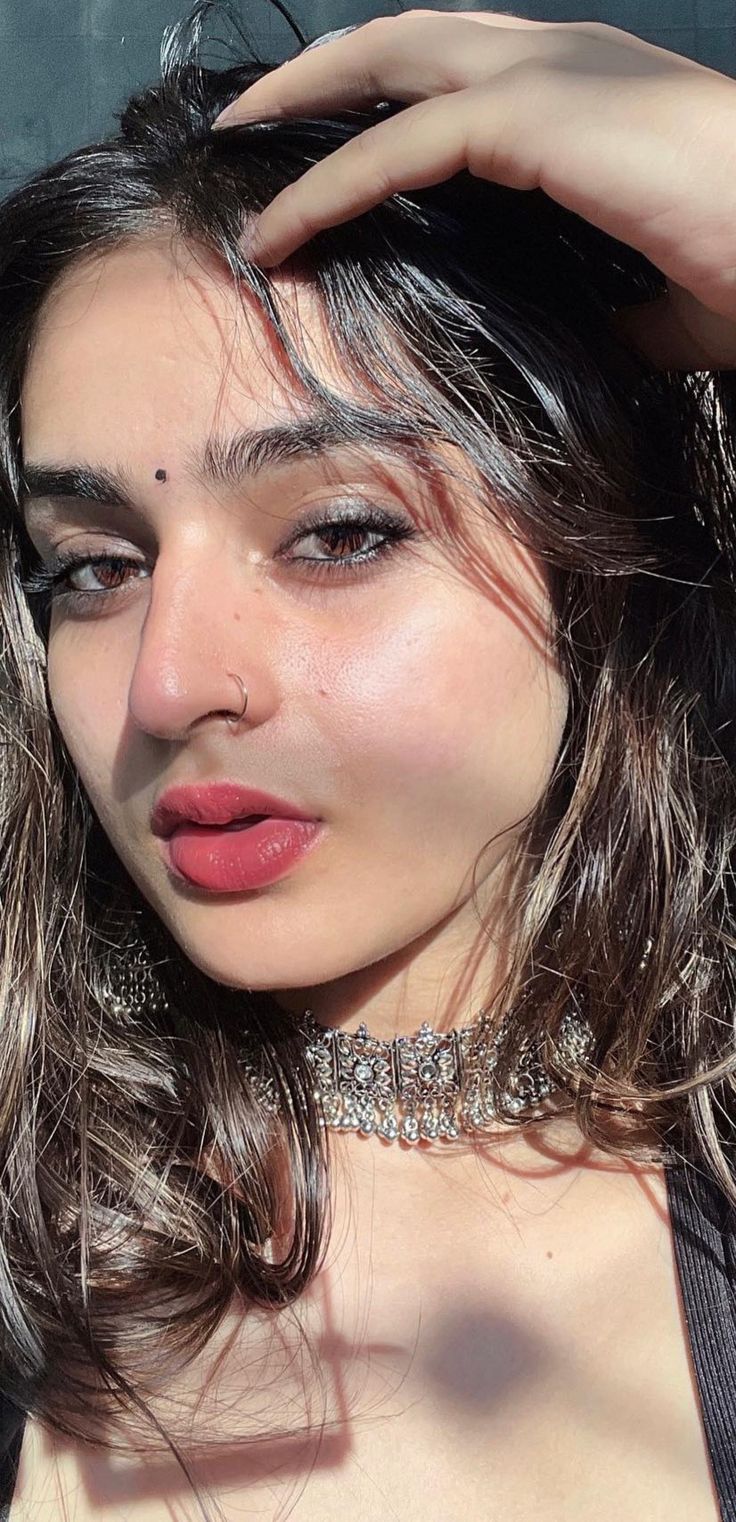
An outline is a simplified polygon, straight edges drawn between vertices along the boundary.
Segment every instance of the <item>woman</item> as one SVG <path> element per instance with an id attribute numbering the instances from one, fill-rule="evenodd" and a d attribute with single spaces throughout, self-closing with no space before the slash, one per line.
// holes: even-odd
<path id="1" fill-rule="evenodd" d="M 332 38 L 274 72 L 244 62 L 214 73 L 196 61 L 202 5 L 165 50 L 163 79 L 125 107 L 118 134 L 39 174 L 0 210 L 0 354 L 3 481 L 2 1378 L 22 1452 L 10 1517 L 86 1518 L 519 1516 L 708 1522 L 736 1516 L 730 1409 L 734 1081 L 734 412 L 734 82 L 609 26 L 532 23 L 496 14 L 407 12 Z"/>

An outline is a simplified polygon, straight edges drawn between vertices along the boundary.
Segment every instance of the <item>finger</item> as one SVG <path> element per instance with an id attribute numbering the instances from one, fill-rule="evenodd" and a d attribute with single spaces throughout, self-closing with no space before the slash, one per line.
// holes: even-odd
<path id="1" fill-rule="evenodd" d="M 696 371 L 725 367 L 714 352 L 697 343 L 683 327 L 671 307 L 667 296 L 663 295 L 650 302 L 618 309 L 612 320 L 613 327 L 628 346 L 633 348 L 658 369 Z M 732 365 L 736 360 L 736 347 L 732 345 L 727 357 Z"/>
<path id="2" fill-rule="evenodd" d="M 246 256 L 265 267 L 280 263 L 318 231 L 353 219 L 401 191 L 437 184 L 468 166 L 468 140 L 474 119 L 483 112 L 484 142 L 492 144 L 510 118 L 506 91 L 482 89 L 458 91 L 409 106 L 405 111 L 364 131 L 312 167 L 285 188 L 265 207 L 245 242 Z M 514 126 L 514 159 L 502 152 L 497 169 L 492 167 L 493 153 L 486 151 L 481 172 L 516 188 L 534 188 L 539 175 L 530 158 L 531 148 L 524 152 L 522 127 Z"/>
<path id="3" fill-rule="evenodd" d="M 672 281 L 668 281 L 668 292 L 652 301 L 619 309 L 614 318 L 614 326 L 625 340 L 659 368 L 682 369 L 689 371 L 736 368 L 736 322 L 707 309 L 688 291 Z"/>
<path id="4" fill-rule="evenodd" d="M 397 16 L 374 18 L 343 37 L 293 58 L 249 87 L 217 120 L 218 127 L 265 119 L 366 107 L 384 99 L 412 103 L 483 82 L 489 74 L 538 55 L 540 45 L 538 31 L 506 23 L 506 17 L 492 22 L 489 12 L 481 19 L 465 12 L 459 26 L 457 13 L 405 12 Z M 564 30 L 540 26 L 539 31 Z"/>
<path id="5" fill-rule="evenodd" d="M 452 15 L 477 21 L 482 24 L 541 30 L 549 29 L 551 25 L 578 28 L 582 25 L 590 25 L 586 23 L 569 23 L 532 20 L 504 13 L 471 11 L 453 11 Z M 437 11 L 425 10 L 413 10 L 406 14 L 421 15 L 436 15 Z"/>

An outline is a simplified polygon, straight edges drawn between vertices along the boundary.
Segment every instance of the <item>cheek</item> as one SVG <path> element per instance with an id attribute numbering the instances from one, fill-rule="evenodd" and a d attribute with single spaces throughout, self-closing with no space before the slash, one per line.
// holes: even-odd
<path id="1" fill-rule="evenodd" d="M 49 642 L 47 673 L 51 706 L 65 744 L 93 803 L 103 805 L 111 791 L 110 779 L 124 724 L 119 685 L 114 681 L 114 668 L 109 656 L 99 665 L 91 660 L 88 649 L 77 649 L 67 630 Z"/>
<path id="2" fill-rule="evenodd" d="M 284 680 L 281 696 L 285 726 L 278 744 L 300 746 L 307 757 L 313 737 L 315 770 L 331 778 L 326 790 L 344 823 L 352 816 L 372 827 L 383 817 L 388 832 L 424 838 L 428 823 L 457 832 L 464 850 L 491 827 L 503 828 L 534 805 L 549 778 L 560 743 L 568 700 L 561 676 L 523 630 L 498 607 L 454 584 L 431 598 L 366 621 L 348 642 L 344 628 L 330 637 L 284 644 L 275 660 Z M 60 629 L 49 645 L 48 676 L 52 705 L 59 728 L 95 810 L 110 832 L 115 833 L 112 777 L 126 743 L 126 697 L 129 674 L 111 648 L 81 646 L 72 627 Z M 294 716 L 312 712 L 306 733 Z"/>
<path id="3" fill-rule="evenodd" d="M 468 814 L 508 803 L 512 809 L 531 807 L 549 778 L 560 743 L 567 710 L 567 691 L 553 664 L 502 611 L 471 595 L 466 603 L 459 592 L 452 602 L 417 610 L 402 624 L 384 628 L 336 662 L 323 654 L 319 686 L 335 710 L 331 737 L 355 783 L 356 802 L 374 785 L 404 809 L 441 803 Z"/>

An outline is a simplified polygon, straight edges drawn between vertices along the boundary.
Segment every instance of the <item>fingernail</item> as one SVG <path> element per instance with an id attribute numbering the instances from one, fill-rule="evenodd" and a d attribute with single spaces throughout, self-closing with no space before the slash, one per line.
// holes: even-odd
<path id="1" fill-rule="evenodd" d="M 257 263 L 261 254 L 265 249 L 265 245 L 262 244 L 256 227 L 254 225 L 243 232 L 239 240 L 239 246 L 245 258 L 250 262 Z"/>
<path id="2" fill-rule="evenodd" d="M 222 127 L 228 126 L 235 118 L 235 113 L 232 106 L 228 106 L 214 121 L 211 125 L 211 130 L 216 130 Z"/>
<path id="3" fill-rule="evenodd" d="M 249 262 L 254 263 L 258 263 L 258 252 L 257 245 L 250 239 L 242 236 L 239 241 L 240 250 L 244 258 Z"/>
<path id="4" fill-rule="evenodd" d="M 301 51 L 305 52 L 326 44 L 343 36 L 356 29 L 361 23 L 355 23 L 339 29 L 329 31 L 315 39 Z"/>
<path id="5" fill-rule="evenodd" d="M 237 104 L 230 106 L 212 123 L 212 130 L 217 130 L 221 127 L 245 125 L 254 125 L 277 120 L 282 114 L 278 108 L 272 106 L 265 109 L 255 110 L 246 110 Z"/>

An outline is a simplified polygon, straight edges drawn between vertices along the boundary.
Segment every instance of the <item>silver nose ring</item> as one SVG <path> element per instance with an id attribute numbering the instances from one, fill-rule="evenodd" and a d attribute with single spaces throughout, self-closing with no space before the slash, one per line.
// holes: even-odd
<path id="1" fill-rule="evenodd" d="M 248 700 L 248 694 L 240 677 L 236 673 L 228 672 L 227 674 L 232 676 L 238 683 L 241 690 L 243 703 L 241 712 L 236 717 L 228 717 L 227 722 L 234 726 L 238 724 L 244 716 L 246 711 Z"/>

